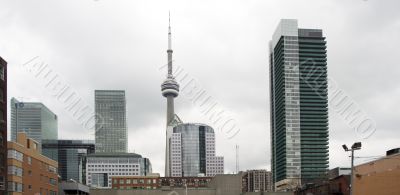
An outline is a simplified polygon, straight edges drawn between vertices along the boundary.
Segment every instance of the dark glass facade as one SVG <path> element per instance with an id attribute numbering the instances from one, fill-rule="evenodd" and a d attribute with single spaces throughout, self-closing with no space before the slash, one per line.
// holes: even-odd
<path id="1" fill-rule="evenodd" d="M 276 31 L 270 44 L 270 68 L 271 136 L 271 167 L 273 175 L 272 180 L 275 185 L 275 190 L 283 190 L 318 180 L 326 176 L 328 169 L 328 109 L 327 76 L 327 67 L 326 42 L 321 29 L 298 29 L 296 20 L 282 20 Z"/>
<path id="2" fill-rule="evenodd" d="M 299 29 L 299 58 L 300 64 L 299 68 L 300 72 L 300 119 L 301 141 L 301 173 L 302 183 L 314 183 L 315 180 L 325 178 L 328 170 L 328 113 L 327 68 L 326 41 L 322 34 L 322 30 L 308 29 Z"/>
<path id="3" fill-rule="evenodd" d="M 58 161 L 59 165 L 59 175 L 61 176 L 61 180 L 67 181 L 71 179 L 83 183 L 85 180 L 85 176 L 81 174 L 86 172 L 82 170 L 85 166 L 81 163 L 85 162 L 85 157 L 87 154 L 91 154 L 95 152 L 95 146 L 94 141 L 88 140 L 42 140 L 42 154 L 56 161 Z"/>
<path id="4" fill-rule="evenodd" d="M 7 99 L 6 101 L 7 95 L 7 62 L 0 57 L 0 194 L 6 194 L 7 174 Z"/>

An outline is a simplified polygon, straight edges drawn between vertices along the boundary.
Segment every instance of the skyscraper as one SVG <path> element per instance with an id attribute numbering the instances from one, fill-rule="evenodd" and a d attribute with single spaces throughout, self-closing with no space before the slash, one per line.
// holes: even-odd
<path id="1" fill-rule="evenodd" d="M 220 156 L 215 156 L 215 136 L 213 128 L 204 124 L 185 123 L 177 125 L 173 128 L 173 132 L 168 144 L 170 145 L 170 154 L 171 165 L 170 169 L 171 171 L 169 175 L 172 177 L 196 177 L 200 175 L 205 176 L 213 176 L 224 173 L 224 158 Z"/>
<path id="2" fill-rule="evenodd" d="M 169 156 L 170 150 L 169 141 L 172 135 L 173 127 L 183 122 L 179 118 L 174 111 L 174 98 L 178 96 L 179 92 L 179 85 L 176 81 L 173 75 L 172 70 L 172 52 L 173 54 L 171 39 L 171 27 L 169 24 L 168 31 L 168 48 L 167 52 L 168 56 L 168 70 L 167 77 L 164 81 L 161 86 L 162 95 L 167 98 L 167 104 L 166 135 L 166 141 L 165 164 L 165 176 L 168 177 L 170 173 L 170 161 Z"/>
<path id="3" fill-rule="evenodd" d="M 125 90 L 95 90 L 95 112 L 96 116 L 95 133 L 95 141 L 96 153 L 109 152 L 123 153 L 127 151 L 127 136 L 126 113 L 126 107 Z"/>
<path id="4" fill-rule="evenodd" d="M 85 168 L 82 164 L 83 160 L 87 154 L 95 153 L 95 145 L 93 140 L 42 140 L 42 154 L 58 162 L 58 172 L 61 177 L 61 180 L 67 181 L 71 179 L 83 183 L 86 177 L 82 175 L 83 171 L 82 169 Z"/>
<path id="5" fill-rule="evenodd" d="M 7 139 L 7 62 L 0 57 L 0 194 L 6 194 L 7 174 Z"/>
<path id="6" fill-rule="evenodd" d="M 46 139 L 58 139 L 58 122 L 57 115 L 55 114 L 43 104 L 39 102 L 21 102 L 14 98 L 12 98 L 10 108 L 11 106 L 11 140 L 16 142 L 16 137 L 18 132 L 25 132 L 29 138 L 33 139 L 39 143 L 40 148 L 41 140 Z"/>
<path id="7" fill-rule="evenodd" d="M 326 42 L 321 29 L 298 29 L 297 20 L 289 19 L 283 19 L 279 24 L 270 42 L 270 69 L 271 133 L 271 161 L 274 187 L 277 191 L 296 188 L 301 185 L 322 177 L 326 174 L 328 166 L 328 120 L 327 87 L 327 69 Z"/>

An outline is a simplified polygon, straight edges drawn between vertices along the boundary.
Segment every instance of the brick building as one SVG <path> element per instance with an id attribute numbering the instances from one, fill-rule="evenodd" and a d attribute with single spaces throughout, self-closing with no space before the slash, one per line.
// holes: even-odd
<path id="1" fill-rule="evenodd" d="M 398 147 L 397 149 L 389 150 L 386 156 L 374 161 L 373 161 L 356 166 L 354 172 L 354 186 L 353 195 L 373 195 L 377 194 L 382 195 L 389 195 L 400 194 L 400 150 Z"/>
<path id="2" fill-rule="evenodd" d="M 7 178 L 8 182 L 8 189 L 9 195 L 34 195 L 39 194 L 54 195 L 58 195 L 58 176 L 57 172 L 58 164 L 57 162 L 41 155 L 38 142 L 26 137 L 28 136 L 24 133 L 17 133 L 17 142 L 8 141 L 8 174 Z"/>

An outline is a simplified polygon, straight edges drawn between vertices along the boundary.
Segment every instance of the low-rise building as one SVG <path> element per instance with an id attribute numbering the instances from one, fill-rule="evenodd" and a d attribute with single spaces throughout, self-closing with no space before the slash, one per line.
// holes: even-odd
<path id="1" fill-rule="evenodd" d="M 195 188 L 206 188 L 211 181 L 213 177 L 161 177 L 158 175 L 153 174 L 146 176 L 112 176 L 112 189 L 124 189 L 128 190 L 133 189 L 161 189 L 168 190 L 166 189 Z"/>
<path id="2" fill-rule="evenodd" d="M 68 181 L 64 181 L 60 182 L 59 187 L 59 195 L 89 195 L 90 193 L 90 189 L 89 187 L 85 185 L 72 180 Z"/>
<path id="3" fill-rule="evenodd" d="M 152 175 L 150 176 L 113 176 L 112 179 L 112 189 L 119 189 L 124 190 L 124 189 L 128 190 L 133 189 L 156 189 L 160 188 L 160 179 L 159 175 Z"/>
<path id="4" fill-rule="evenodd" d="M 26 133 L 18 133 L 16 142 L 10 141 L 8 143 L 8 174 L 7 178 L 8 182 L 8 189 L 9 195 L 34 195 L 39 194 L 54 195 L 58 195 L 58 175 L 57 173 L 58 163 L 50 158 L 43 156 L 40 152 L 38 142 L 27 137 Z"/>
<path id="5" fill-rule="evenodd" d="M 342 175 L 350 175 L 351 173 L 351 168 L 347 167 L 338 167 L 331 169 L 328 173 L 329 179 L 332 179 Z"/>
<path id="6" fill-rule="evenodd" d="M 179 188 L 205 188 L 211 182 L 212 178 L 213 177 L 163 177 L 162 176 L 160 186 L 161 184 L 161 188 L 172 188 L 170 189 Z"/>
<path id="7" fill-rule="evenodd" d="M 112 177 L 117 176 L 145 176 L 152 172 L 152 167 L 149 159 L 145 158 L 138 154 L 132 153 L 95 153 L 91 154 L 88 154 L 85 159 L 86 161 L 85 166 L 86 174 L 86 184 L 91 187 L 98 188 L 112 188 Z"/>
<path id="8" fill-rule="evenodd" d="M 400 194 L 400 149 L 396 148 L 388 151 L 386 156 L 376 160 L 356 166 L 354 170 L 353 189 L 353 195 L 373 195 L 377 194 L 382 195 L 389 195 Z"/>

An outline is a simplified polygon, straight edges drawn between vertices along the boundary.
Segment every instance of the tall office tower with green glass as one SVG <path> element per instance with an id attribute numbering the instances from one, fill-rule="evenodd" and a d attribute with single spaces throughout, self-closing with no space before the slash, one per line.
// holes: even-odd
<path id="1" fill-rule="evenodd" d="M 312 182 L 325 176 L 328 169 L 328 104 L 327 81 L 327 66 L 326 43 L 325 38 L 321 29 L 304 29 L 298 28 L 297 20 L 291 19 L 283 19 L 280 22 L 270 42 L 269 62 L 270 82 L 271 155 L 271 167 L 273 175 L 272 181 L 274 184 L 275 191 L 280 191 L 291 190 L 304 184 Z"/>

